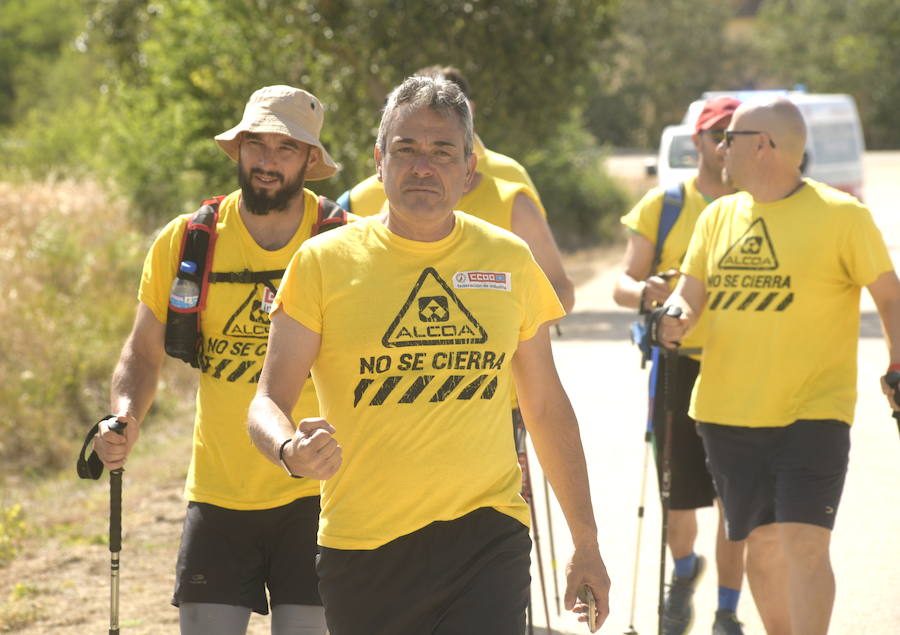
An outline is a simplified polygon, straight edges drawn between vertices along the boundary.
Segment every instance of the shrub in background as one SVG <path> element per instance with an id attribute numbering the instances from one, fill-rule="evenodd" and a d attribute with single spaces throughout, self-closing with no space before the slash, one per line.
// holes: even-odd
<path id="1" fill-rule="evenodd" d="M 605 166 L 607 152 L 583 127 L 576 112 L 560 129 L 557 136 L 546 140 L 539 150 L 530 152 L 524 157 L 547 210 L 548 218 L 560 247 L 569 250 L 590 246 L 609 241 L 618 236 L 618 219 L 628 208 L 630 199 L 628 194 L 617 181 L 610 177 Z"/>
<path id="2" fill-rule="evenodd" d="M 6 474 L 23 469 L 36 472 L 72 464 L 84 432 L 107 411 L 109 378 L 134 315 L 136 292 L 148 238 L 132 228 L 123 201 L 111 199 L 97 183 L 47 182 L 22 185 L 0 183 L 0 235 L 5 236 L 0 249 L 0 321 L 5 325 L 0 332 L 0 405 L 0 465 Z"/>

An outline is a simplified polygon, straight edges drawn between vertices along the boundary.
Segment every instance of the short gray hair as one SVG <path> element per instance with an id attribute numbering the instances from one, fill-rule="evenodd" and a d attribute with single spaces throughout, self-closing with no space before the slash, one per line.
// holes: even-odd
<path id="1" fill-rule="evenodd" d="M 386 137 L 389 126 L 393 121 L 397 106 L 408 104 L 418 108 L 427 107 L 446 116 L 453 114 L 458 117 L 464 128 L 464 156 L 468 157 L 473 153 L 474 134 L 472 118 L 465 95 L 456 84 L 445 79 L 421 76 L 411 76 L 391 92 L 387 99 L 380 123 L 376 144 L 381 152 L 385 153 Z"/>

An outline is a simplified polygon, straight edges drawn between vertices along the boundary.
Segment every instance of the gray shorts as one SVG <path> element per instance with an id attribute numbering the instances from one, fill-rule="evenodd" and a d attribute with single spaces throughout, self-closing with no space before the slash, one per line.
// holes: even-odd
<path id="1" fill-rule="evenodd" d="M 207 603 L 245 606 L 260 614 L 268 614 L 267 587 L 273 606 L 280 604 L 321 605 L 317 587 L 318 581 L 315 571 L 315 560 L 318 550 L 316 542 L 320 498 L 315 496 L 302 498 L 281 507 L 259 510 L 232 510 L 205 503 L 189 502 L 187 510 L 176 569 L 176 583 L 172 604 L 178 606 L 182 603 Z"/>
<path id="2" fill-rule="evenodd" d="M 699 424 L 699 431 L 705 445 L 711 473 L 725 512 L 727 536 L 731 540 L 744 540 L 755 527 L 773 523 L 790 522 L 803 523 L 833 529 L 847 471 L 850 442 L 848 424 L 833 420 L 799 420 L 785 427 L 752 428 L 704 423 Z"/>

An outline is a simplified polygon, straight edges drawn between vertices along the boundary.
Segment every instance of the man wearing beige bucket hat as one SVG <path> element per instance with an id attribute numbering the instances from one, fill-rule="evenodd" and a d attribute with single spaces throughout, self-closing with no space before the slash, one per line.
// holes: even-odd
<path id="1" fill-rule="evenodd" d="M 272 633 L 320 635 L 326 631 L 314 566 L 319 508 L 319 481 L 298 477 L 263 458 L 247 440 L 246 411 L 253 396 L 266 352 L 269 323 L 268 313 L 278 283 L 294 251 L 321 226 L 326 202 L 304 187 L 305 181 L 328 178 L 339 169 L 318 138 L 324 120 L 322 104 L 311 93 L 288 86 L 267 86 L 252 94 L 239 124 L 214 138 L 222 149 L 237 165 L 240 188 L 219 202 L 215 248 L 208 268 L 209 284 L 197 296 L 202 343 L 196 361 L 200 371 L 192 457 L 185 488 L 188 504 L 177 565 L 173 604 L 179 607 L 182 634 L 245 634 L 252 610 L 265 615 L 272 605 Z M 157 237 L 145 261 L 134 328 L 123 349 L 112 380 L 111 411 L 128 424 L 125 436 L 110 432 L 104 423 L 94 445 L 109 470 L 121 467 L 138 437 L 140 425 L 152 402 L 167 342 L 166 323 L 172 321 L 173 283 L 187 253 L 181 247 L 191 215 L 181 215 L 169 223 Z M 296 420 L 318 415 L 318 400 L 309 381 L 292 410 Z"/>
<path id="2" fill-rule="evenodd" d="M 521 408 L 539 458 L 564 512 L 576 548 L 567 568 L 565 603 L 595 630 L 608 614 L 609 580 L 600 554 L 578 424 L 551 357 L 549 325 L 565 314 L 555 292 L 523 240 L 491 223 L 454 209 L 476 169 L 471 114 L 460 88 L 446 79 L 416 76 L 406 79 L 388 98 L 375 149 L 375 162 L 389 201 L 388 210 L 306 242 L 292 259 L 274 304 L 269 350 L 247 421 L 252 441 L 273 464 L 283 461 L 296 473 L 323 479 L 317 572 L 331 635 L 448 635 L 455 633 L 521 635 L 525 630 L 530 581 L 529 507 L 521 495 L 522 476 L 510 427 L 510 396 L 514 372 Z M 323 415 L 294 425 L 293 401 L 312 371 Z M 582 588 L 595 598 L 592 603 L 575 601 Z"/>

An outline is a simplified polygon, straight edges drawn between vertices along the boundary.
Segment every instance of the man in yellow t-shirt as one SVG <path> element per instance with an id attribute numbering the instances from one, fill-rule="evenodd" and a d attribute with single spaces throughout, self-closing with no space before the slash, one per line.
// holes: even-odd
<path id="1" fill-rule="evenodd" d="M 565 604 L 586 619 L 587 604 L 575 601 L 578 588 L 586 584 L 596 599 L 595 617 L 601 624 L 607 615 L 609 581 L 600 553 L 577 421 L 552 361 L 548 323 L 564 315 L 556 296 L 526 245 L 511 233 L 453 208 L 475 170 L 470 112 L 461 91 L 448 80 L 412 76 L 390 94 L 379 131 L 374 157 L 390 203 L 387 211 L 306 242 L 294 257 L 276 299 L 267 359 L 249 415 L 250 438 L 271 462 L 283 461 L 293 472 L 323 479 L 318 571 L 328 627 L 332 635 L 455 633 L 522 634 L 529 591 L 528 507 L 520 494 L 521 478 L 510 428 L 509 401 L 513 375 L 522 389 L 520 403 L 537 452 L 567 518 L 576 549 L 569 564 Z M 302 420 L 295 430 L 292 407 L 310 371 L 318 389 L 322 418 Z"/>
<path id="2" fill-rule="evenodd" d="M 200 312 L 202 343 L 198 363 L 200 371 L 192 455 L 184 491 L 188 504 L 176 570 L 176 586 L 172 602 L 178 607 L 183 635 L 245 632 L 252 611 L 266 615 L 272 602 L 272 633 L 326 633 L 315 571 L 316 537 L 319 508 L 319 481 L 294 477 L 262 458 L 247 440 L 245 421 L 266 353 L 270 310 L 277 284 L 296 249 L 315 232 L 319 199 L 304 187 L 304 181 L 328 178 L 338 169 L 318 139 L 323 120 L 322 106 L 311 93 L 287 86 L 269 86 L 256 91 L 247 103 L 241 123 L 215 138 L 221 147 L 238 165 L 240 189 L 221 200 L 211 272 L 221 280 L 211 282 Z M 163 358 L 169 295 L 178 269 L 181 247 L 190 215 L 182 215 L 170 222 L 156 238 L 145 261 L 138 298 L 139 304 L 133 330 L 122 351 L 112 382 L 111 411 L 128 424 L 123 438 L 103 425 L 94 446 L 109 470 L 121 467 L 136 440 L 154 395 Z M 318 402 L 310 382 L 293 410 L 296 418 L 318 415 Z"/>
<path id="3" fill-rule="evenodd" d="M 623 269 L 612 294 L 618 305 L 646 312 L 665 302 L 674 286 L 697 219 L 704 208 L 715 199 L 734 192 L 733 187 L 721 181 L 722 159 L 716 149 L 739 101 L 730 97 L 717 97 L 707 100 L 696 122 L 692 139 L 698 154 L 698 174 L 681 184 L 682 202 L 676 221 L 660 246 L 656 246 L 666 193 L 663 187 L 651 189 L 621 221 L 628 231 Z M 688 413 L 690 394 L 699 371 L 703 329 L 701 323 L 683 340 L 677 362 L 677 384 L 673 389 L 675 408 L 671 425 L 669 499 L 667 526 L 667 543 L 674 562 L 674 569 L 663 612 L 663 632 L 667 635 L 680 635 L 687 632 L 693 620 L 692 595 L 706 564 L 705 557 L 695 554 L 694 545 L 698 531 L 696 509 L 713 505 L 716 497 L 702 442 Z M 744 543 L 729 541 L 724 532 L 724 519 L 720 509 L 716 546 L 716 562 L 718 578 L 718 602 L 713 635 L 740 635 L 742 629 L 736 614 L 744 570 Z M 654 367 L 650 375 L 651 419 L 655 443 L 657 471 L 662 492 L 662 451 L 666 444 L 665 406 L 666 396 L 665 376 L 667 359 L 665 355 L 654 355 Z"/>
<path id="4" fill-rule="evenodd" d="M 532 181 L 524 167 L 512 158 L 486 148 L 476 133 L 473 147 L 477 160 L 476 173 L 455 208 L 514 232 L 529 245 L 538 263 L 550 281 L 566 312 L 570 312 L 575 304 L 574 286 L 565 271 L 561 255 L 546 218 L 546 213 Z M 336 201 L 347 210 L 361 216 L 371 216 L 383 211 L 387 202 L 383 184 L 376 173 L 341 195 Z M 432 66 L 417 70 L 416 75 L 444 79 L 455 83 L 463 93 L 474 116 L 475 104 L 469 97 L 470 93 L 469 83 L 458 68 L 450 66 Z"/>
<path id="5" fill-rule="evenodd" d="M 855 400 L 860 290 L 866 286 L 874 299 L 884 326 L 892 367 L 900 367 L 900 285 L 883 240 L 868 211 L 857 199 L 799 175 L 805 143 L 805 126 L 798 108 L 782 98 L 742 104 L 735 113 L 721 145 L 726 179 L 744 192 L 719 199 L 705 210 L 697 224 L 676 289 L 666 303 L 682 308 L 682 318 L 660 317 L 660 339 L 667 347 L 680 340 L 705 308 L 707 326 L 700 374 L 693 392 L 690 413 L 699 423 L 716 487 L 725 509 L 729 539 L 748 539 L 748 555 L 766 567 L 748 567 L 748 579 L 767 632 L 827 633 L 836 588 L 829 555 L 829 545 L 846 473 Z"/>

